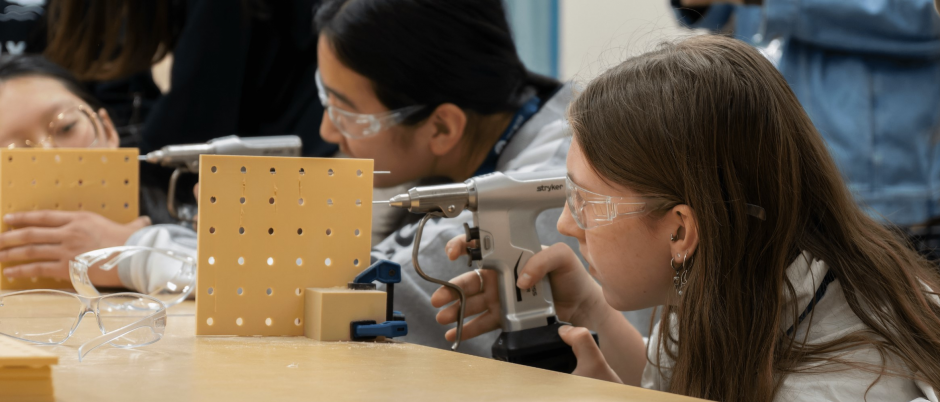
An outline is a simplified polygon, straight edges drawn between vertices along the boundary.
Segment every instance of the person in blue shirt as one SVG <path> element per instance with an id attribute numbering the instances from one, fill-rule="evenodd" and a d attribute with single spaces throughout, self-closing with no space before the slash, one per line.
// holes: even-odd
<path id="1" fill-rule="evenodd" d="M 858 201 L 883 222 L 914 230 L 940 216 L 940 19 L 931 0 L 803 0 L 799 2 L 776 0 L 723 2 L 711 0 L 673 0 L 680 22 L 692 28 L 704 28 L 716 31 L 732 29 L 733 36 L 770 51 L 770 56 L 827 142 L 829 150 Z"/>

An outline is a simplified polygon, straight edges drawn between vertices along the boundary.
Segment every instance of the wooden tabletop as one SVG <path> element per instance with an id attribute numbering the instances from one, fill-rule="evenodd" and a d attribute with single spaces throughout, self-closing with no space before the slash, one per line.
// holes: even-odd
<path id="1" fill-rule="evenodd" d="M 105 345 L 78 362 L 77 346 L 100 333 L 93 315 L 88 315 L 72 338 L 63 345 L 44 348 L 60 356 L 59 364 L 53 370 L 56 401 L 102 401 L 107 400 L 136 401 L 292 401 L 389 399 L 402 402 L 456 400 L 518 401 L 523 400 L 558 401 L 582 400 L 603 401 L 690 401 L 694 399 L 575 376 L 541 370 L 453 352 L 399 342 L 378 343 L 320 342 L 302 337 L 196 337 L 193 301 L 170 308 L 165 337 L 155 344 L 135 349 L 120 349 Z"/>

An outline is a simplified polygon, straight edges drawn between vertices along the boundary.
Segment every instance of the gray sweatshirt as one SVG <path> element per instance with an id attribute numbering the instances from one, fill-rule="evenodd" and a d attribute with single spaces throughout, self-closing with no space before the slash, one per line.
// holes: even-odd
<path id="1" fill-rule="evenodd" d="M 545 170 L 564 168 L 570 139 L 564 113 L 574 96 L 574 86 L 568 83 L 543 105 L 539 111 L 522 126 L 503 151 L 498 161 L 496 170 L 504 172 Z M 444 339 L 444 332 L 453 326 L 446 327 L 438 324 L 435 319 L 438 309 L 431 307 L 430 296 L 439 286 L 421 278 L 413 268 L 412 259 L 413 240 L 417 224 L 410 224 L 399 229 L 373 247 L 372 259 L 386 259 L 402 264 L 402 283 L 395 285 L 395 310 L 405 313 L 409 327 L 409 334 L 401 339 L 408 342 L 441 348 L 449 348 L 451 344 Z M 453 237 L 464 234 L 463 223 L 472 223 L 472 213 L 466 211 L 456 218 L 431 220 L 425 226 L 420 247 L 419 257 L 422 269 L 430 276 L 447 280 L 469 271 L 466 256 L 454 261 L 449 261 L 445 253 L 445 244 Z M 556 225 L 563 208 L 544 211 L 535 223 L 542 244 L 565 242 L 577 249 L 577 242 L 558 233 Z M 491 347 L 499 332 L 493 332 L 462 342 L 459 351 L 485 357 L 491 357 Z"/>

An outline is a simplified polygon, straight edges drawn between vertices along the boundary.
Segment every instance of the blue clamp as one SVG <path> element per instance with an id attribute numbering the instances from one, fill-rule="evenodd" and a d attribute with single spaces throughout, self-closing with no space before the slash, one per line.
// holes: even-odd
<path id="1" fill-rule="evenodd" d="M 368 284 L 376 281 L 387 284 L 394 283 L 400 283 L 402 279 L 401 272 L 401 268 L 400 264 L 386 260 L 379 260 L 373 264 L 358 275 L 353 282 L 359 284 Z"/>
<path id="2" fill-rule="evenodd" d="M 407 335 L 408 331 L 407 323 L 403 321 L 389 321 L 382 323 L 377 323 L 371 320 L 366 321 L 355 321 L 350 323 L 350 332 L 352 340 L 357 341 L 370 340 L 382 335 L 387 338 L 392 338 Z"/>
<path id="3" fill-rule="evenodd" d="M 362 272 L 347 286 L 351 289 L 375 289 L 373 282 L 377 281 L 386 284 L 387 300 L 386 305 L 386 321 L 378 324 L 374 321 L 355 321 L 350 323 L 350 334 L 353 341 L 370 340 L 380 336 L 391 338 L 407 335 L 408 331 L 404 316 L 401 312 L 393 311 L 394 284 L 402 282 L 401 268 L 400 264 L 386 260 L 379 260 Z"/>

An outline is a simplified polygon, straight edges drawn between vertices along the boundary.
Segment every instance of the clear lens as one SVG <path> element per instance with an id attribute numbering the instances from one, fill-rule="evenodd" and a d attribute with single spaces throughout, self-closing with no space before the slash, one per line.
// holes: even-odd
<path id="1" fill-rule="evenodd" d="M 98 135 L 98 130 L 93 117 L 85 108 L 75 107 L 66 110 L 56 115 L 49 125 L 49 131 L 52 142 L 52 146 L 63 148 L 83 148 L 88 147 L 94 143 Z"/>
<path id="2" fill-rule="evenodd" d="M 19 292 L 0 296 L 0 333 L 16 338 L 28 341 L 47 344 L 57 344 L 66 340 L 84 309 L 83 303 L 75 296 L 66 293 L 37 291 Z"/>
<path id="3" fill-rule="evenodd" d="M 157 313 L 165 308 L 163 304 L 155 300 L 126 293 L 104 296 L 99 300 L 96 311 L 100 327 L 104 333 L 112 332 L 136 323 Z M 145 345 L 159 340 L 165 327 L 165 318 L 155 331 L 148 328 L 135 330 L 111 341 L 112 345 L 120 347 L 131 347 Z"/>

